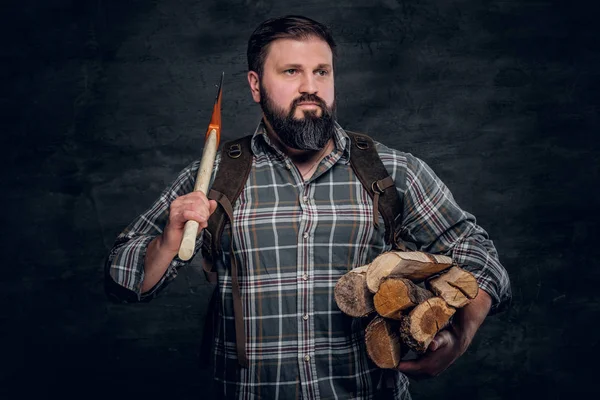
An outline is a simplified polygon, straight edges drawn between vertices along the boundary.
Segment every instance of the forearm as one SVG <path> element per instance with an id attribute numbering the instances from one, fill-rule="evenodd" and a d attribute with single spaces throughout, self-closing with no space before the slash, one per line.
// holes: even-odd
<path id="1" fill-rule="evenodd" d="M 171 251 L 163 246 L 162 246 L 162 234 L 151 241 L 148 246 L 144 262 L 144 277 L 141 286 L 141 292 L 143 293 L 147 292 L 157 284 L 165 274 L 171 263 L 177 254 L 176 252 Z"/>
<path id="2" fill-rule="evenodd" d="M 143 295 L 142 283 L 145 274 L 144 267 L 146 254 L 151 243 L 158 235 L 142 234 L 132 237 L 122 233 L 119 237 L 110 252 L 105 265 L 105 289 L 110 299 L 119 302 L 137 302 L 143 300 Z M 174 267 L 170 270 L 174 271 Z"/>
<path id="3" fill-rule="evenodd" d="M 105 289 L 112 300 L 120 302 L 130 302 L 147 301 L 153 298 L 170 282 L 177 276 L 177 270 L 186 263 L 176 258 L 177 250 L 167 251 L 163 243 L 163 235 L 141 235 L 131 239 L 121 238 L 123 243 L 116 243 L 106 262 L 106 270 Z"/>
<path id="4" fill-rule="evenodd" d="M 492 303 L 492 297 L 485 291 L 480 289 L 476 297 L 467 305 L 457 310 L 456 314 L 454 315 L 452 324 L 459 338 L 460 342 L 461 353 L 466 351 L 477 331 L 489 313 Z"/>
<path id="5" fill-rule="evenodd" d="M 105 268 L 105 289 L 110 299 L 121 302 L 147 301 L 154 297 L 170 282 L 177 276 L 177 270 L 187 263 L 176 258 L 186 220 L 196 220 L 202 227 L 216 207 L 216 201 L 209 202 L 201 192 L 193 192 L 194 178 L 197 174 L 199 162 L 195 161 L 182 171 L 169 187 L 164 190 L 154 204 L 131 223 L 118 237 L 106 261 Z M 195 249 L 201 248 L 202 235 L 199 234 Z M 179 204 L 173 209 L 175 203 Z"/>

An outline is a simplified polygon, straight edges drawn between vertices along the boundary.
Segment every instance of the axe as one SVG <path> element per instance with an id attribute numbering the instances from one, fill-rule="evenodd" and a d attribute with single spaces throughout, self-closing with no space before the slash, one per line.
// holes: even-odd
<path id="1" fill-rule="evenodd" d="M 210 181 L 217 150 L 220 142 L 221 124 L 221 106 L 222 88 L 224 73 L 223 71 L 220 82 L 211 118 L 205 138 L 205 144 L 196 179 L 194 191 L 201 191 L 206 195 Z M 186 261 L 190 259 L 194 253 L 195 249 L 195 245 L 199 227 L 199 223 L 190 219 L 185 223 L 183 235 L 178 254 L 180 259 Z"/>

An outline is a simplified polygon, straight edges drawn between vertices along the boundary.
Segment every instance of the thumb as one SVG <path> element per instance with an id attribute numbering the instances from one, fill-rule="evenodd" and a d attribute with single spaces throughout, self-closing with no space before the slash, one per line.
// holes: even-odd
<path id="1" fill-rule="evenodd" d="M 443 331 L 441 331 L 435 336 L 428 347 L 430 351 L 435 351 L 442 347 L 447 346 L 449 343 L 449 339 L 447 335 L 447 332 Z"/>
<path id="2" fill-rule="evenodd" d="M 218 206 L 218 203 L 214 200 L 209 200 L 209 211 L 210 215 L 212 215 Z"/>

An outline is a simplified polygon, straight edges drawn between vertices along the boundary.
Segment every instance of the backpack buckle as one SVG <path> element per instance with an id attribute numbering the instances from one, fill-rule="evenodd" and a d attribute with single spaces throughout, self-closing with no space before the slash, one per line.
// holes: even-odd
<path id="1" fill-rule="evenodd" d="M 229 148 L 228 153 L 229 157 L 235 159 L 240 157 L 242 153 L 240 144 L 232 144 Z"/>
<path id="2" fill-rule="evenodd" d="M 381 181 L 374 181 L 371 186 L 372 191 L 375 193 L 379 193 L 380 194 L 384 193 L 384 190 L 386 189 L 382 189 L 379 185 L 379 182 Z"/>
<path id="3" fill-rule="evenodd" d="M 364 150 L 368 148 L 369 147 L 369 143 L 366 139 L 359 136 L 356 136 L 356 145 L 359 149 Z"/>

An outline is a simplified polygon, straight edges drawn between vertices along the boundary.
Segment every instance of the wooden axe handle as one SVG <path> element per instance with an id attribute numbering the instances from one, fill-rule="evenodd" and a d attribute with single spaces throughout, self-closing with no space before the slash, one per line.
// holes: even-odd
<path id="1" fill-rule="evenodd" d="M 211 129 L 206 139 L 204 148 L 197 175 L 194 191 L 202 191 L 206 196 L 212 173 L 215 159 L 218 147 L 217 129 Z M 193 255 L 195 250 L 195 246 L 199 225 L 197 221 L 190 220 L 185 223 L 183 236 L 178 255 L 181 260 L 186 261 L 190 259 Z"/>

